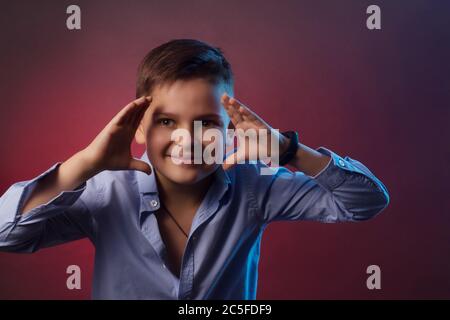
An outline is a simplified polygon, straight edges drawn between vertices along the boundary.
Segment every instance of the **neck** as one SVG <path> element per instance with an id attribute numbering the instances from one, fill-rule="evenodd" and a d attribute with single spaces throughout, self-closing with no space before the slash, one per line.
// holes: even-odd
<path id="1" fill-rule="evenodd" d="M 168 179 L 156 170 L 155 171 L 155 175 L 158 185 L 158 192 L 159 192 L 161 201 L 168 207 L 173 206 L 199 206 L 202 201 L 214 178 L 214 172 L 205 178 L 193 184 L 186 185 L 184 184 L 179 184 Z M 172 196 L 176 194 L 176 197 Z"/>

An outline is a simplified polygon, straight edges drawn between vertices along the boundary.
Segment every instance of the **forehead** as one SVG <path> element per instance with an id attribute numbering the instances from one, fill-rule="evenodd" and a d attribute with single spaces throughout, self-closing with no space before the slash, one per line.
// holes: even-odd
<path id="1" fill-rule="evenodd" d="M 191 79 L 189 80 L 178 80 L 171 84 L 165 84 L 155 87 L 152 93 L 154 108 L 151 109 L 155 112 L 165 112 L 177 114 L 181 116 L 186 115 L 198 116 L 204 113 L 215 113 L 222 116 L 225 111 L 220 102 L 220 98 L 224 91 L 224 84 L 213 84 L 203 79 Z"/>

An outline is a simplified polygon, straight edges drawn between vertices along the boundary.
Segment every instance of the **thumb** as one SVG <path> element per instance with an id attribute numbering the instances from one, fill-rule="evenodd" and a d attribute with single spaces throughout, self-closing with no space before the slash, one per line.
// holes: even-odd
<path id="1" fill-rule="evenodd" d="M 223 160 L 222 168 L 225 170 L 227 170 L 235 166 L 238 162 L 238 156 L 237 152 L 235 152 L 226 157 L 224 161 Z"/>
<path id="2" fill-rule="evenodd" d="M 141 171 L 149 175 L 152 173 L 151 167 L 145 162 L 134 158 L 130 161 L 129 169 L 132 170 L 136 170 Z"/>

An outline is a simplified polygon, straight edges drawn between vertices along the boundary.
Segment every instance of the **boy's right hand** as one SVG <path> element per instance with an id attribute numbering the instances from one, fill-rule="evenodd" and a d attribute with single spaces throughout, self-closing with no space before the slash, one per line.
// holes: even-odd
<path id="1" fill-rule="evenodd" d="M 32 209 L 49 201 L 65 190 L 73 190 L 98 173 L 104 170 L 138 170 L 150 174 L 152 169 L 146 162 L 133 158 L 131 154 L 131 145 L 136 131 L 145 112 L 151 104 L 151 97 L 142 97 L 133 101 L 122 109 L 107 125 L 86 148 L 78 152 L 64 162 L 54 171 L 40 180 L 24 204 L 22 211 L 22 215 L 31 212 Z"/>
<path id="2" fill-rule="evenodd" d="M 104 170 L 138 170 L 151 175 L 151 168 L 146 162 L 133 158 L 131 152 L 131 145 L 137 129 L 144 114 L 150 105 L 152 99 L 149 95 L 148 97 L 142 97 L 133 101 L 127 105 L 118 113 L 86 148 L 81 151 L 83 158 L 88 161 L 89 169 L 95 172 L 100 172 Z"/>

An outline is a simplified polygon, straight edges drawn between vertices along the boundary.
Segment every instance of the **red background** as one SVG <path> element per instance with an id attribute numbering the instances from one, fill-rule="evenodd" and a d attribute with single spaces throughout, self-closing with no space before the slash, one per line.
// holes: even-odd
<path id="1" fill-rule="evenodd" d="M 381 8 L 382 30 L 371 31 L 366 28 L 366 9 L 373 1 L 206 1 L 26 1 L 2 3 L 0 13 L 1 63 L 0 82 L 0 194 L 15 182 L 32 179 L 58 161 L 63 161 L 88 144 L 115 114 L 134 97 L 136 68 L 143 56 L 153 47 L 174 38 L 195 38 L 221 47 L 232 64 L 236 79 L 236 96 L 254 110 L 275 128 L 298 130 L 304 143 L 312 147 L 325 146 L 344 156 L 348 155 L 365 163 L 388 187 L 391 197 L 391 205 L 376 219 L 358 224 L 274 223 L 263 236 L 258 299 L 346 298 L 367 299 L 390 298 L 450 298 L 450 225 L 448 193 L 450 153 L 448 145 L 450 117 L 449 62 L 450 52 L 449 3 L 444 1 L 375 1 Z M 45 298 L 79 299 L 89 298 L 94 249 L 86 239 L 44 250 L 32 255 L 0 253 L 0 299 Z M 66 266 L 76 264 L 82 268 L 82 290 L 66 290 Z M 76 3 L 81 7 L 81 31 L 69 31 L 66 27 L 66 6 Z M 382 289 L 373 291 L 366 289 L 366 267 L 372 264 L 380 265 Z M 134 156 L 140 156 L 144 150 L 134 145 Z"/>

